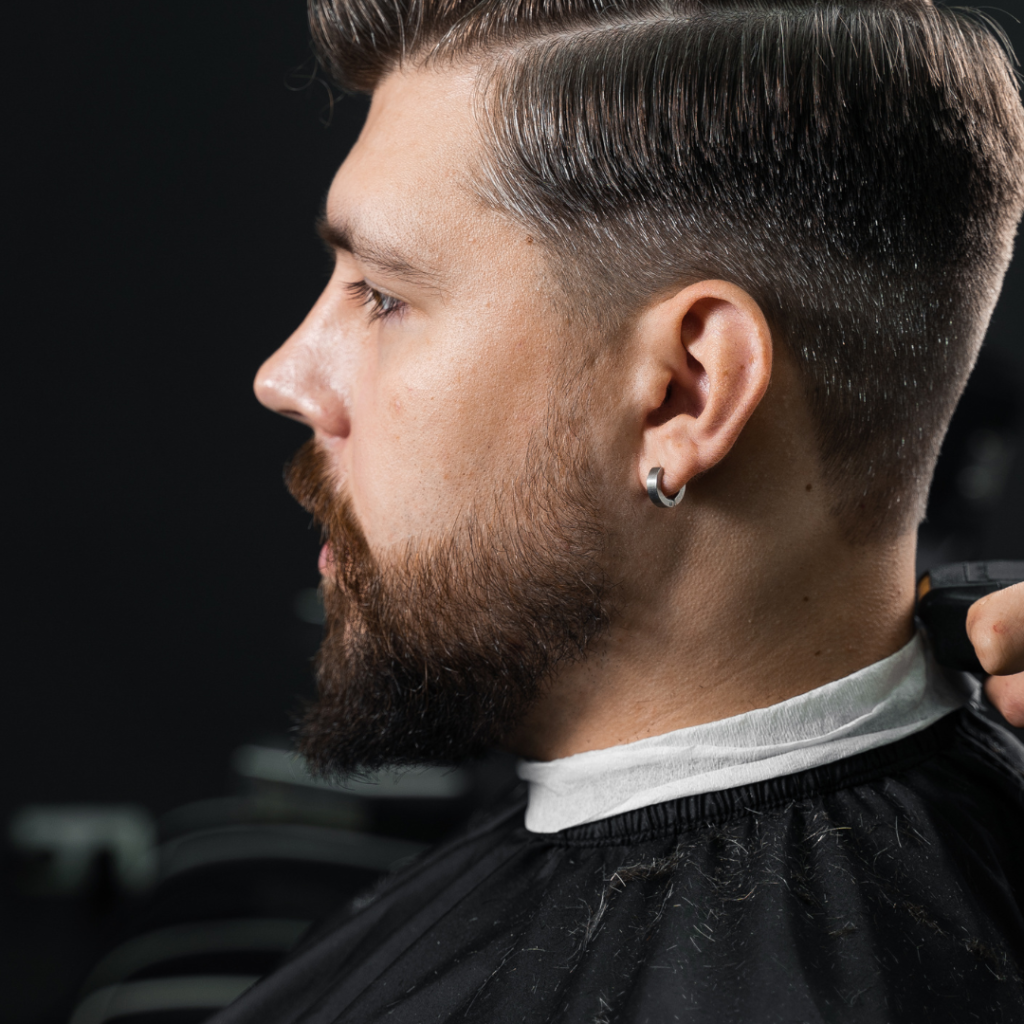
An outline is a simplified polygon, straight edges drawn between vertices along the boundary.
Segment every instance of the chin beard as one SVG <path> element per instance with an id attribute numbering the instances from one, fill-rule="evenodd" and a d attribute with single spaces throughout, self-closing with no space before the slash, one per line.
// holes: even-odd
<path id="1" fill-rule="evenodd" d="M 456 765 L 502 743 L 514 732 L 556 669 L 582 657 L 608 623 L 607 584 L 600 557 L 610 541 L 595 512 L 600 489 L 590 463 L 580 451 L 554 453 L 549 442 L 541 453 L 525 460 L 531 471 L 495 495 L 493 507 L 472 509 L 442 540 L 406 545 L 400 555 L 374 556 L 347 500 L 332 481 L 327 458 L 311 439 L 296 454 L 286 474 L 289 491 L 321 524 L 333 563 L 321 586 L 325 612 L 325 636 L 316 660 L 318 699 L 306 710 L 299 729 L 300 749 L 316 774 L 331 776 L 395 765 Z M 546 436 L 564 441 L 573 431 L 551 431 Z"/>

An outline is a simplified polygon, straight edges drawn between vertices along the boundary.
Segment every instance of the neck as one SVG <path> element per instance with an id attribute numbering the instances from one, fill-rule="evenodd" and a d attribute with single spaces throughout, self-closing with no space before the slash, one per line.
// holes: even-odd
<path id="1" fill-rule="evenodd" d="M 603 643 L 585 660 L 566 668 L 549 686 L 510 745 L 518 754 L 541 761 L 613 746 L 770 706 L 852 673 L 895 652 L 913 636 L 914 535 L 874 547 L 854 546 L 839 541 L 828 531 L 794 531 L 800 541 L 781 545 L 777 538 L 766 553 L 763 535 L 739 536 L 732 523 L 730 553 L 724 564 L 720 544 L 690 544 L 683 580 L 650 580 L 648 601 L 629 603 L 634 613 L 613 625 Z"/>

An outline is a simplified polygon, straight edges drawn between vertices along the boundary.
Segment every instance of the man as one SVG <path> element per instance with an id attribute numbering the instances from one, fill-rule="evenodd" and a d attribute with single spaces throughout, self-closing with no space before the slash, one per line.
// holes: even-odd
<path id="1" fill-rule="evenodd" d="M 519 754 L 528 789 L 309 936 L 284 967 L 225 1011 L 220 1021 L 1018 1021 L 1024 1019 L 1024 761 L 1014 740 L 972 711 L 965 681 L 940 673 L 913 627 L 914 539 L 939 445 L 995 304 L 1024 199 L 1024 119 L 1009 59 L 981 24 L 921 0 L 829 4 L 565 0 L 559 3 L 311 0 L 312 27 L 322 58 L 341 85 L 373 94 L 366 126 L 331 186 L 320 231 L 336 260 L 333 276 L 305 322 L 257 376 L 259 400 L 314 429 L 289 471 L 289 487 L 325 528 L 320 562 L 328 627 L 318 663 L 320 698 L 303 725 L 302 750 L 321 772 L 462 761 L 498 744 Z M 990 603 L 976 612 L 975 635 L 997 637 L 1005 615 Z"/>

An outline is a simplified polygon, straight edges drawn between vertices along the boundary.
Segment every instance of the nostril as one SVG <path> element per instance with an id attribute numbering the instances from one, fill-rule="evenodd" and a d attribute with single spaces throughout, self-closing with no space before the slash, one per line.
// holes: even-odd
<path id="1" fill-rule="evenodd" d="M 282 373 L 282 368 L 279 364 L 280 350 L 261 366 L 253 382 L 253 390 L 258 401 L 269 410 L 290 418 L 305 422 L 302 395 L 298 393 L 294 374 Z"/>
<path id="2" fill-rule="evenodd" d="M 261 373 L 253 384 L 257 399 L 268 409 L 278 414 L 301 423 L 322 435 L 340 439 L 346 439 L 351 431 L 351 421 L 347 402 L 333 390 L 314 379 L 302 381 L 286 378 L 282 379 L 269 375 L 265 376 Z"/>
<path id="3" fill-rule="evenodd" d="M 316 329 L 320 321 L 312 313 L 297 331 L 260 366 L 253 383 L 256 399 L 269 410 L 304 424 L 323 436 L 346 439 L 351 431 L 348 384 L 348 355 L 344 346 L 338 344 L 333 334 L 326 338 Z"/>

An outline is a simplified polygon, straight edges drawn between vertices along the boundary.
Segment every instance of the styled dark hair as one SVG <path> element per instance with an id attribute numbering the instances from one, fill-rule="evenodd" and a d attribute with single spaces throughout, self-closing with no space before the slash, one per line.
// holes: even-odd
<path id="1" fill-rule="evenodd" d="M 738 283 L 760 303 L 776 339 L 787 346 L 801 370 L 836 513 L 852 541 L 893 536 L 918 524 L 943 434 L 975 359 L 1005 272 L 1024 199 L 1024 118 L 1008 47 L 983 18 L 937 7 L 923 0 L 309 0 L 311 25 L 321 61 L 342 87 L 367 92 L 399 65 L 469 60 L 482 68 L 485 154 L 479 185 L 480 196 L 523 222 L 549 250 L 574 310 L 624 322 L 665 289 L 712 277 Z"/>

